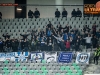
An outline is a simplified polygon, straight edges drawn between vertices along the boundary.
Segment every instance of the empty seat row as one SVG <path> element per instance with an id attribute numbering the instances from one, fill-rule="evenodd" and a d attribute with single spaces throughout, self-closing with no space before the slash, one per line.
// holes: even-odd
<path id="1" fill-rule="evenodd" d="M 34 19 L 36 18 L 32 18 L 26 19 L 28 18 L 23 18 L 17 19 L 19 18 L 13 19 L 2 19 L 2 22 L 15 22 L 13 21 L 18 22 L 24 22 L 29 21 L 27 22 L 34 21 L 63 21 L 70 20 L 68 21 L 73 20 L 71 21 L 76 20 L 95 20 L 95 21 L 100 19 L 100 17 L 75 17 L 69 18 L 70 17 L 66 18 L 40 18 Z"/>

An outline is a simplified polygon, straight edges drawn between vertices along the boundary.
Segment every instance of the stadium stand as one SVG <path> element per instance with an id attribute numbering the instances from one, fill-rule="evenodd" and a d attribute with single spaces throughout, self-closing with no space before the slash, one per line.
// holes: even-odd
<path id="1" fill-rule="evenodd" d="M 98 31 L 100 28 L 99 26 L 100 22 L 100 17 L 75 17 L 69 18 L 69 17 L 67 18 L 36 18 L 38 19 L 33 18 L 25 19 L 27 18 L 13 19 L 2 19 L 0 23 L 0 37 L 4 39 L 2 35 L 6 33 L 8 33 L 10 37 L 10 39 L 14 39 L 14 38 L 19 40 L 23 38 L 21 38 L 21 34 L 24 35 L 26 31 L 28 33 L 26 34 L 28 37 L 29 40 L 32 40 L 32 35 L 30 35 L 28 36 L 27 34 L 29 34 L 31 33 L 30 30 L 34 29 L 38 31 L 39 27 L 41 31 L 41 29 L 43 29 L 45 30 L 50 21 L 52 25 L 53 25 L 56 29 L 58 24 L 62 25 L 63 28 L 67 25 L 73 29 L 78 29 L 79 32 L 83 32 L 80 30 L 83 30 L 85 25 L 89 26 L 90 30 L 90 35 L 92 31 L 93 24 L 97 25 L 96 31 Z M 21 61 L 16 62 L 14 61 L 0 61 L 0 73 L 3 75 L 83 75 L 89 65 L 81 63 L 82 64 L 78 63 L 80 64 L 75 63 L 76 56 L 76 53 L 77 51 L 72 49 L 71 51 L 75 51 L 74 55 L 75 55 L 75 58 L 74 56 L 72 61 L 73 62 L 67 63 L 59 63 L 55 62 L 47 63 L 46 61 L 42 60 L 42 62 L 28 61 L 23 61 L 25 62 Z M 92 52 L 91 49 L 86 50 L 85 46 L 82 45 L 81 51 L 80 49 L 79 52 L 90 52 L 91 56 L 90 54 L 90 64 L 91 62 L 91 58 L 93 61 L 94 52 L 95 48 L 90 47 L 92 48 Z M 60 47 L 59 49 L 59 45 L 55 45 L 57 44 L 53 43 L 53 47 L 54 49 L 52 50 L 58 51 L 56 50 L 61 51 L 63 50 Z M 100 73 L 100 71 L 96 72 L 92 71 L 92 73 Z M 41 52 L 42 47 L 38 49 L 40 49 Z M 98 42 L 99 44 L 100 40 L 98 40 Z M 54 39 L 53 41 L 55 41 Z M 30 51 L 31 53 L 31 50 Z"/>

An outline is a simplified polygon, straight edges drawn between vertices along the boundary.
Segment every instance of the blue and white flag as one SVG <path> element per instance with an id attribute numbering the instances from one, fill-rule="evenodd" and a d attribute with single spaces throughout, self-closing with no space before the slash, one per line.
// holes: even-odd
<path id="1" fill-rule="evenodd" d="M 4 60 L 15 61 L 15 53 L 13 52 L 9 52 L 11 53 L 6 53 L 6 59 Z"/>
<path id="2" fill-rule="evenodd" d="M 29 54 L 29 52 L 15 52 L 15 61 L 27 61 Z"/>
<path id="3" fill-rule="evenodd" d="M 72 52 L 61 52 L 58 57 L 58 62 L 69 63 L 71 62 L 72 58 Z"/>
<path id="4" fill-rule="evenodd" d="M 0 53 L 0 61 L 7 61 L 5 60 L 11 61 L 15 61 L 15 56 L 14 52 L 9 52 L 11 53 Z"/>
<path id="5" fill-rule="evenodd" d="M 0 61 L 5 61 L 5 57 L 7 55 L 4 53 L 0 53 Z"/>
<path id="6" fill-rule="evenodd" d="M 90 52 L 86 53 L 83 53 L 77 52 L 76 63 L 78 63 L 89 64 Z"/>
<path id="7" fill-rule="evenodd" d="M 31 53 L 31 60 L 34 61 L 41 62 L 42 61 L 44 57 L 42 52 L 34 52 L 36 53 Z"/>

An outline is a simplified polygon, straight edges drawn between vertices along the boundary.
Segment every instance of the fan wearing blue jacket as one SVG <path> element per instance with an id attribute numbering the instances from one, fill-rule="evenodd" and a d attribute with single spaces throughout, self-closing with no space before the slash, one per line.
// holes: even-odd
<path id="1" fill-rule="evenodd" d="M 68 38 L 69 40 L 69 37 L 67 33 L 64 33 L 63 36 L 63 40 L 66 41 L 67 41 Z"/>

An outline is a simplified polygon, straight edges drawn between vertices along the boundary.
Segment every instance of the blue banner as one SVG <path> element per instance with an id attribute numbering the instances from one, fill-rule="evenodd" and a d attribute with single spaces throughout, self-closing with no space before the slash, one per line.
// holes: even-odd
<path id="1" fill-rule="evenodd" d="M 61 52 L 58 57 L 58 62 L 69 63 L 71 62 L 72 58 L 72 52 Z"/>

